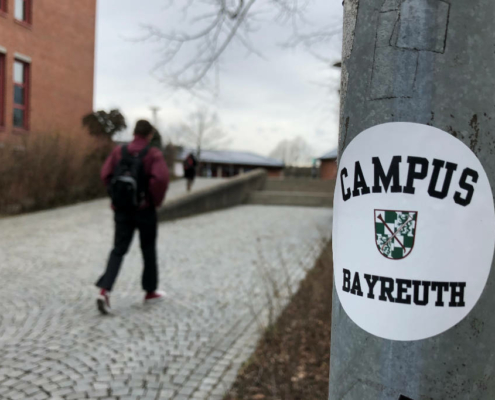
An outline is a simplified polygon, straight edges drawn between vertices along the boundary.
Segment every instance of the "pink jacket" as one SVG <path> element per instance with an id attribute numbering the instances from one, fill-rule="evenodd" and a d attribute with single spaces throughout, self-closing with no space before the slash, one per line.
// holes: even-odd
<path id="1" fill-rule="evenodd" d="M 143 160 L 143 165 L 145 173 L 149 180 L 149 186 L 148 186 L 150 198 L 143 207 L 144 208 L 152 206 L 157 208 L 161 205 L 165 197 L 169 182 L 169 172 L 161 151 L 151 146 Z M 106 160 L 101 170 L 101 179 L 107 187 L 110 183 L 116 166 L 121 159 L 122 146 L 117 146 L 112 152 Z M 134 140 L 127 146 L 130 153 L 137 153 L 146 147 L 148 143 L 145 139 L 135 136 Z"/>

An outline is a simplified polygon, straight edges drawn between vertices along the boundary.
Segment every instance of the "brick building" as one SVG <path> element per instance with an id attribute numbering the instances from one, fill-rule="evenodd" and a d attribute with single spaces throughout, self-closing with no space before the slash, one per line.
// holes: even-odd
<path id="1" fill-rule="evenodd" d="M 81 118 L 93 109 L 93 99 L 96 0 L 65 1 L 57 0 L 0 0 L 0 138 L 5 139 L 12 134 L 28 132 L 37 133 L 53 131 L 64 133 L 82 132 Z"/>
<path id="2" fill-rule="evenodd" d="M 336 179 L 337 173 L 338 172 L 337 159 L 338 152 L 336 148 L 335 150 L 330 151 L 319 158 L 320 162 L 321 162 L 320 167 L 320 178 L 323 180 L 332 180 Z"/>

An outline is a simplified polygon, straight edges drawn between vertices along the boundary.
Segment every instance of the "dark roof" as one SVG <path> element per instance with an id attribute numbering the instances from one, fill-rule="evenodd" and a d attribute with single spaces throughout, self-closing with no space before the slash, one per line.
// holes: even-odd
<path id="1" fill-rule="evenodd" d="M 330 160 L 337 159 L 338 153 L 338 149 L 336 148 L 326 153 L 319 158 L 319 160 Z"/>
<path id="2" fill-rule="evenodd" d="M 242 165 L 249 165 L 263 167 L 275 167 L 282 168 L 284 167 L 284 163 L 276 159 L 271 158 L 259 155 L 254 153 L 242 151 L 220 150 L 201 150 L 200 161 L 206 163 Z M 180 160 L 183 160 L 193 151 L 189 149 L 185 149 L 176 157 Z"/>

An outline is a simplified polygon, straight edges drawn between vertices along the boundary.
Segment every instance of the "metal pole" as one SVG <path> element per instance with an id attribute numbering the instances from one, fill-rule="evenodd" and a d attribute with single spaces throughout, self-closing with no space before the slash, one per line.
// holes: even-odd
<path id="1" fill-rule="evenodd" d="M 466 144 L 476 154 L 488 175 L 491 186 L 495 188 L 495 112 L 494 108 L 495 76 L 494 30 L 495 0 L 345 0 L 339 155 L 352 139 L 367 128 L 387 122 L 413 122 L 431 125 L 450 133 Z M 487 285 L 479 301 L 469 315 L 456 326 L 442 334 L 424 340 L 404 342 L 381 339 L 366 332 L 353 323 L 343 310 L 334 287 L 329 400 L 367 400 L 428 399 L 495 400 L 495 317 L 494 270 L 493 265 Z"/>
<path id="2" fill-rule="evenodd" d="M 157 126 L 158 119 L 157 116 L 159 110 L 160 112 L 160 107 L 155 106 L 151 106 L 150 109 L 152 112 L 152 114 L 153 124 L 156 129 Z"/>

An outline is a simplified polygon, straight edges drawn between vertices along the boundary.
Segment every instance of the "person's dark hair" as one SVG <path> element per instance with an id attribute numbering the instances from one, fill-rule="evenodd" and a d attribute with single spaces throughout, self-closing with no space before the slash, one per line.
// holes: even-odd
<path id="1" fill-rule="evenodd" d="M 150 135 L 153 131 L 154 129 L 152 125 L 146 120 L 138 120 L 136 124 L 134 131 L 134 135 L 137 136 L 142 137 L 146 137 Z"/>

